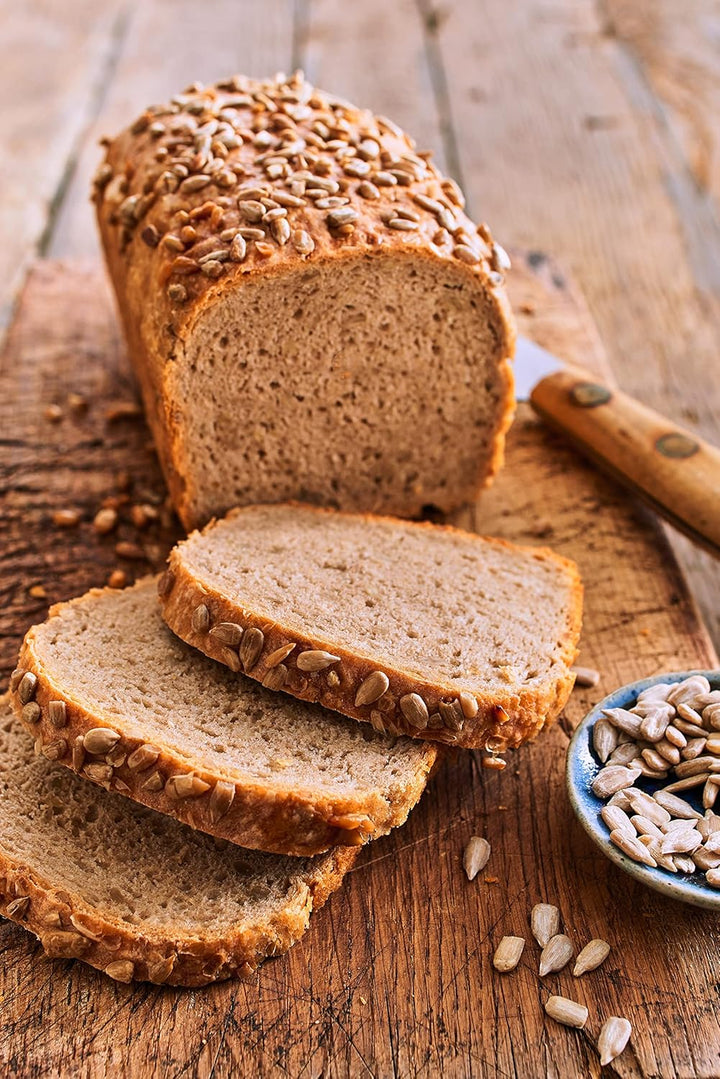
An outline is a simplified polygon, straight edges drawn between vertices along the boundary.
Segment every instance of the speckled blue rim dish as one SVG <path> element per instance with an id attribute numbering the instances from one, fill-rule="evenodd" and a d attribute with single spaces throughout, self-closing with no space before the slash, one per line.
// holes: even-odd
<path id="1" fill-rule="evenodd" d="M 661 868 L 652 868 L 632 860 L 610 842 L 608 828 L 600 816 L 600 811 L 605 803 L 592 792 L 591 784 L 601 765 L 592 748 L 592 726 L 605 709 L 615 707 L 631 707 L 640 692 L 660 682 L 676 683 L 694 674 L 705 675 L 713 689 L 720 689 L 720 671 L 693 671 L 659 674 L 621 687 L 606 697 L 593 708 L 577 727 L 567 751 L 566 772 L 567 787 L 571 804 L 582 826 L 600 849 L 608 858 L 641 883 L 671 898 L 700 907 L 720 912 L 720 890 L 709 887 L 702 871 L 693 876 L 679 873 L 673 874 Z M 672 780 L 653 781 L 641 776 L 636 782 L 637 786 L 652 793 Z M 680 792 L 681 796 L 703 812 L 697 789 Z"/>

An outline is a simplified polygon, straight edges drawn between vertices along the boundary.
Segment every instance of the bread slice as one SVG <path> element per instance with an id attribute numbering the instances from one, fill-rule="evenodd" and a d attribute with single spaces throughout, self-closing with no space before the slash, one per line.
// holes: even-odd
<path id="1" fill-rule="evenodd" d="M 368 722 L 378 730 L 494 751 L 516 745 L 536 734 L 563 707 L 574 682 L 571 670 L 580 630 L 582 589 L 576 565 L 548 550 L 527 548 L 445 527 L 339 513 L 296 504 L 239 509 L 180 543 L 172 552 L 160 589 L 165 620 L 178 635 L 218 661 L 244 671 L 264 684 Z M 224 625 L 232 625 L 241 647 L 229 648 L 222 640 Z"/>
<path id="2" fill-rule="evenodd" d="M 381 735 L 327 710 L 275 694 L 199 655 L 169 631 L 161 619 L 155 579 L 147 579 L 124 591 L 94 590 L 79 599 L 52 607 L 48 621 L 28 631 L 11 684 L 15 706 L 45 756 L 80 772 L 84 777 L 177 818 L 198 829 L 248 847 L 298 856 L 318 853 L 336 845 L 357 845 L 403 823 L 423 790 L 437 751 L 430 745 Z"/>
<path id="3" fill-rule="evenodd" d="M 161 984 L 196 986 L 252 972 L 265 957 L 285 952 L 306 930 L 311 911 L 322 906 L 354 861 L 357 849 L 342 848 L 310 860 L 252 852 L 208 837 L 168 817 L 101 790 L 41 756 L 33 756 L 32 743 L 15 720 L 6 698 L 0 700 L 0 912 L 36 934 L 49 957 L 79 958 L 119 981 L 146 980 Z"/>
<path id="4" fill-rule="evenodd" d="M 174 504 L 187 529 L 237 505 L 298 499 L 348 509 L 416 516 L 429 504 L 447 512 L 476 497 L 501 464 L 505 432 L 514 410 L 511 363 L 515 332 L 502 280 L 509 261 L 484 224 L 478 226 L 465 214 L 462 193 L 394 123 L 316 89 L 299 76 L 261 81 L 241 78 L 191 90 L 147 111 L 109 143 L 94 188 L 100 232 L 132 359 Z"/>

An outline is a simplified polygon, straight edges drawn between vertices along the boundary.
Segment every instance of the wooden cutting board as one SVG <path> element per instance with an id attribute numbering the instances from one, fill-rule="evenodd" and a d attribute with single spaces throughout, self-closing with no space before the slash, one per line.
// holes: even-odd
<path id="1" fill-rule="evenodd" d="M 510 436 L 505 470 L 478 506 L 460 516 L 459 524 L 514 539 L 550 545 L 578 561 L 587 587 L 581 663 L 599 668 L 603 679 L 596 690 L 576 690 L 560 722 L 534 745 L 512 755 L 505 773 L 483 772 L 475 753 L 458 753 L 438 774 L 405 828 L 367 848 L 354 871 L 289 955 L 266 963 L 249 983 L 228 983 L 196 991 L 116 984 L 80 963 L 46 960 L 34 939 L 9 921 L 0 926 L 3 961 L 0 976 L 0 1060 L 9 1075 L 255 1076 L 572 1076 L 600 1074 L 594 1044 L 604 1017 L 624 1014 L 633 1024 L 632 1046 L 613 1067 L 622 1076 L 717 1076 L 720 1072 L 720 1036 L 716 1016 L 720 978 L 720 921 L 711 915 L 672 903 L 640 887 L 603 859 L 574 821 L 564 790 L 563 760 L 570 732 L 591 704 L 620 683 L 658 671 L 718 664 L 655 518 L 585 464 L 522 407 Z M 48 604 L 101 584 L 121 562 L 131 577 L 161 563 L 175 530 L 169 521 L 139 532 L 128 522 L 113 537 L 96 538 L 89 523 L 101 501 L 130 489 L 132 501 L 160 503 L 165 492 L 143 419 L 132 410 L 136 391 L 120 346 L 107 288 L 97 267 L 38 263 L 23 293 L 0 365 L 0 598 L 0 672 L 4 685 L 26 626 L 44 617 Z M 603 354 L 586 310 L 562 276 L 540 255 L 518 258 L 509 284 L 522 330 L 561 355 L 606 372 Z M 579 947 L 595 936 L 613 944 L 605 967 L 578 980 L 567 971 L 539 980 L 537 946 L 530 940 L 518 971 L 501 977 L 491 967 L 493 949 L 503 934 L 529 935 L 528 910 L 540 900 L 559 904 L 566 930 Z M 542 1007 L 551 992 L 586 1002 L 591 1015 L 583 1032 L 570 1031 L 545 1018 Z M 493 852 L 485 873 L 469 884 L 461 868 L 462 847 L 473 833 L 488 836 Z M 148 560 L 121 561 L 114 550 L 117 540 L 144 544 Z M 78 507 L 82 523 L 63 530 L 52 523 L 55 510 Z M 59 404 L 63 417 L 53 423 L 44 412 Z"/>

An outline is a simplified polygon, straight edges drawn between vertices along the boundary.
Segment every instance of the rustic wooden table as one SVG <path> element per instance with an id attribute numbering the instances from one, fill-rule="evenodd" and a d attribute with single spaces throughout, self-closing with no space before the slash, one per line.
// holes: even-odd
<path id="1" fill-rule="evenodd" d="M 0 210 L 0 306 L 9 333 L 0 366 L 0 682 L 4 683 L 21 633 L 52 601 L 103 581 L 116 561 L 111 544 L 98 545 L 85 530 L 58 533 L 49 523 L 52 510 L 71 500 L 88 514 L 125 468 L 155 490 L 161 485 L 142 423 L 107 423 L 108 402 L 133 395 L 97 262 L 98 246 L 86 191 L 99 155 L 96 139 L 193 79 L 210 80 L 238 70 L 260 75 L 301 65 L 313 81 L 398 119 L 462 182 L 476 216 L 489 220 L 501 241 L 529 252 L 510 284 L 526 331 L 571 357 L 611 370 L 623 388 L 720 443 L 720 227 L 719 223 L 720 9 L 710 0 L 529 0 L 516 4 L 466 0 L 365 0 L 353 4 L 330 0 L 77 0 L 61 5 L 47 0 L 1 1 L 0 92 L 4 121 Z M 575 694 L 561 723 L 501 776 L 480 776 L 472 754 L 462 755 L 439 775 L 406 829 L 373 846 L 291 956 L 268 965 L 253 983 L 192 993 L 112 985 L 77 964 L 44 962 L 30 937 L 6 922 L 0 930 L 0 1062 L 10 1075 L 279 1075 L 568 1076 L 600 1074 L 593 1044 L 603 1014 L 627 1014 L 634 1024 L 633 1046 L 614 1066 L 618 1076 L 720 1076 L 720 1028 L 716 1019 L 720 964 L 718 920 L 654 897 L 602 862 L 572 819 L 563 795 L 562 758 L 569 731 L 594 699 L 622 681 L 657 670 L 718 663 L 711 641 L 720 639 L 720 567 L 673 534 L 667 542 L 654 520 L 567 451 L 523 412 L 511 437 L 508 465 L 499 483 L 462 523 L 524 540 L 548 542 L 579 560 L 588 588 L 582 659 L 603 670 L 599 690 Z M 525 932 L 528 907 L 540 900 L 559 901 L 568 926 L 581 938 L 600 934 L 615 945 L 606 969 L 577 983 L 569 975 L 539 982 L 532 951 L 513 978 L 492 977 L 491 949 L 504 932 Z M 588 1029 L 576 1034 L 543 1019 L 542 1003 L 554 990 L 577 996 L 591 1007 Z M 496 851 L 485 881 L 469 887 L 458 866 L 462 844 L 474 830 L 488 835 Z M 43 408 L 74 390 L 86 394 L 92 408 L 53 427 L 41 421 Z M 579 285 L 590 314 L 543 255 L 551 254 Z M 29 266 L 38 255 L 53 261 L 39 263 L 14 309 Z M 168 534 L 153 537 L 161 559 Z"/>

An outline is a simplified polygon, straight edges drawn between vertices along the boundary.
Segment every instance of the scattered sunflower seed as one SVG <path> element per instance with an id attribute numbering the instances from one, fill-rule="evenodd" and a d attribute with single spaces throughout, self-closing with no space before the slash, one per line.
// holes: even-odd
<path id="1" fill-rule="evenodd" d="M 632 1032 L 632 1027 L 627 1018 L 612 1016 L 606 1020 L 601 1029 L 598 1039 L 598 1051 L 600 1055 L 600 1062 L 603 1067 L 610 1063 L 622 1053 L 626 1047 Z"/>
<path id="2" fill-rule="evenodd" d="M 490 845 L 485 838 L 477 836 L 472 836 L 465 848 L 463 856 L 463 866 L 469 881 L 473 881 L 480 871 L 485 868 L 489 859 L 491 851 Z"/>
<path id="3" fill-rule="evenodd" d="M 556 1021 L 566 1026 L 583 1029 L 589 1015 L 587 1007 L 562 996 L 552 995 L 544 1005 L 547 1014 Z"/>
<path id="4" fill-rule="evenodd" d="M 553 973 L 562 970 L 573 957 L 574 951 L 572 943 L 568 937 L 563 934 L 555 934 L 544 947 L 541 954 L 539 966 L 539 973 L 541 977 L 549 973 Z"/>
<path id="5" fill-rule="evenodd" d="M 573 970 L 573 975 L 576 977 L 582 976 L 586 972 L 594 970 L 602 964 L 607 957 L 610 951 L 610 945 L 599 937 L 590 941 L 581 951 L 578 955 Z"/>
<path id="6" fill-rule="evenodd" d="M 543 948 L 547 945 L 550 940 L 558 934 L 560 925 L 560 912 L 556 906 L 544 903 L 538 903 L 531 910 L 531 931 L 538 944 Z"/>
<path id="7" fill-rule="evenodd" d="M 505 936 L 501 940 L 495 952 L 493 959 L 493 965 L 497 971 L 504 973 L 511 971 L 517 967 L 523 952 L 525 945 L 525 938 L 516 936 Z"/>

